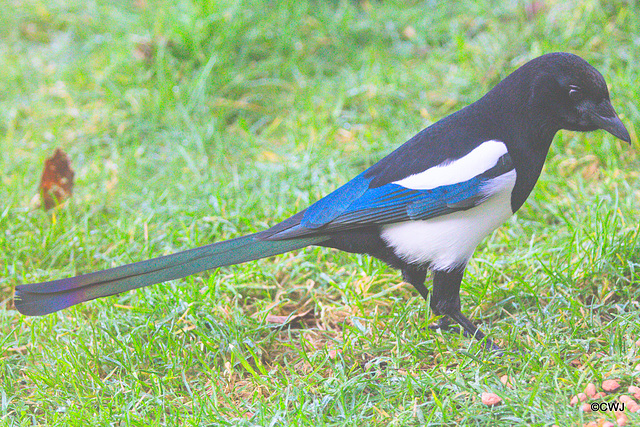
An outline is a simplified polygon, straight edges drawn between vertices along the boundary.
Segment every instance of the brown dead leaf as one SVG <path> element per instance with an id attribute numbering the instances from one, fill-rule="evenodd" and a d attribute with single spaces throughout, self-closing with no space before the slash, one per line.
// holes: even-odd
<path id="1" fill-rule="evenodd" d="M 619 426 L 626 426 L 629 422 L 629 420 L 626 414 L 619 412 L 620 413 L 616 413 L 616 422 L 618 425 Z"/>
<path id="2" fill-rule="evenodd" d="M 605 392 L 613 392 L 617 390 L 620 386 L 619 382 L 617 380 L 611 379 L 610 380 L 606 380 L 602 382 L 602 387 Z"/>
<path id="3" fill-rule="evenodd" d="M 597 393 L 595 384 L 591 383 L 589 383 L 586 387 L 584 393 L 589 397 L 593 399 Z"/>
<path id="4" fill-rule="evenodd" d="M 270 323 L 274 323 L 283 326 L 289 325 L 293 325 L 298 323 L 304 319 L 309 319 L 314 317 L 312 311 L 314 310 L 311 308 L 303 312 L 296 314 L 292 313 L 288 315 L 274 315 L 270 314 L 266 316 L 266 321 Z"/>
<path id="5" fill-rule="evenodd" d="M 156 45 L 153 41 L 149 40 L 144 40 L 136 43 L 135 48 L 133 52 L 133 56 L 138 60 L 149 62 L 153 61 L 156 51 Z"/>
<path id="6" fill-rule="evenodd" d="M 514 388 L 513 384 L 513 380 L 510 376 L 506 375 L 502 375 L 504 376 L 500 377 L 500 382 L 506 387 L 512 389 Z"/>
<path id="7" fill-rule="evenodd" d="M 339 354 L 342 354 L 342 350 L 340 349 L 330 349 L 328 353 L 330 358 L 333 360 L 335 360 Z"/>
<path id="8" fill-rule="evenodd" d="M 74 183 L 74 172 L 71 166 L 69 157 L 62 149 L 57 148 L 52 157 L 46 159 L 39 187 L 41 199 L 46 210 L 51 209 L 71 197 Z"/>
<path id="9" fill-rule="evenodd" d="M 628 387 L 628 392 L 633 394 L 635 399 L 640 399 L 640 388 L 632 385 Z"/>
<path id="10" fill-rule="evenodd" d="M 635 403 L 632 398 L 628 395 L 623 395 L 619 396 L 618 400 L 623 403 L 628 404 L 632 402 L 634 402 Z"/>
<path id="11" fill-rule="evenodd" d="M 582 365 L 581 361 L 578 359 L 574 359 L 569 362 L 572 366 L 580 368 Z"/>
<path id="12" fill-rule="evenodd" d="M 17 352 L 22 354 L 23 352 L 27 350 L 29 346 L 27 345 L 23 345 L 21 346 L 5 348 L 5 352 Z"/>
<path id="13" fill-rule="evenodd" d="M 497 394 L 489 392 L 483 392 L 481 395 L 481 400 L 484 405 L 491 406 L 499 405 L 500 404 L 502 400 Z"/>

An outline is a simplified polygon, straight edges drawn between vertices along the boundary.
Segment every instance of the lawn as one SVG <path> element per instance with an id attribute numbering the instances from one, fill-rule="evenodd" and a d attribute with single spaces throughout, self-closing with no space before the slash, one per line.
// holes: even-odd
<path id="1" fill-rule="evenodd" d="M 640 385 L 640 216 L 639 157 L 640 5 L 631 1 L 363 1 L 9 0 L 10 6 L 0 8 L 0 344 L 0 414 L 2 425 L 373 426 L 440 425 L 578 425 L 617 418 L 613 412 L 587 413 L 569 404 L 572 396 L 606 379 L 618 379 L 622 388 L 603 399 L 612 402 L 631 385 Z M 602 131 L 586 134 L 563 131 L 557 135 L 537 187 L 523 208 L 479 247 L 463 281 L 462 307 L 507 353 L 495 358 L 469 338 L 428 329 L 434 319 L 425 300 L 392 269 L 367 257 L 314 248 L 202 274 L 87 303 L 41 318 L 22 317 L 12 306 L 15 285 L 61 278 L 175 252 L 265 229 L 337 188 L 426 126 L 477 99 L 508 74 L 535 56 L 558 50 L 578 53 L 599 69 L 608 81 L 613 103 L 633 137 L 631 147 Z M 68 153 L 75 171 L 74 196 L 63 206 L 46 212 L 34 204 L 44 160 L 59 147 Z M 483 391 L 499 394 L 503 404 L 491 408 L 480 402 Z M 626 411 L 630 423 L 640 423 L 640 415 Z M 504 374 L 510 377 L 511 387 L 501 384 Z"/>

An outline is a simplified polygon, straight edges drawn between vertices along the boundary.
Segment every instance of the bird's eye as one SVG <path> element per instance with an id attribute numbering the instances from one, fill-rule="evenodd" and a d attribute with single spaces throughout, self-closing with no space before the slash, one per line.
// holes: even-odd
<path id="1" fill-rule="evenodd" d="M 568 94 L 571 99 L 575 102 L 582 100 L 584 97 L 582 92 L 579 86 L 574 85 L 570 85 Z"/>

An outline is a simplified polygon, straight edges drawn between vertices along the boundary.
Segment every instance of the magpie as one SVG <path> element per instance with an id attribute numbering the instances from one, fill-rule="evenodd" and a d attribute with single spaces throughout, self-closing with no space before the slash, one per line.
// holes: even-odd
<path id="1" fill-rule="evenodd" d="M 16 286 L 15 307 L 24 315 L 45 315 L 85 301 L 187 276 L 206 270 L 263 258 L 314 245 L 373 256 L 399 270 L 403 276 L 429 303 L 434 314 L 441 316 L 439 327 L 456 330 L 455 321 L 466 334 L 493 348 L 498 348 L 461 311 L 459 292 L 465 268 L 478 244 L 520 208 L 531 192 L 540 174 L 554 135 L 561 129 L 586 132 L 601 129 L 630 144 L 630 135 L 612 107 L 605 79 L 597 70 L 576 54 L 557 52 L 538 57 L 518 68 L 477 101 L 425 128 L 390 154 L 345 184 L 300 212 L 264 231 L 156 258 L 65 279 Z M 430 298 L 425 281 L 428 272 L 432 272 L 432 294 Z"/>

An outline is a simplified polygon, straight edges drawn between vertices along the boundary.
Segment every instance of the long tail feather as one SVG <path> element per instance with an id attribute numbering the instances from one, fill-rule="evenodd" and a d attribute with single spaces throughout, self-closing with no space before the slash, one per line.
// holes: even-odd
<path id="1" fill-rule="evenodd" d="M 259 233 L 208 245 L 173 254 L 118 267 L 69 278 L 40 283 L 17 285 L 14 299 L 17 310 L 24 315 L 37 316 L 52 313 L 82 302 L 191 275 L 208 269 L 237 264 L 283 253 L 321 242 L 327 237 L 311 237 L 277 241 L 265 241 L 258 238 Z"/>

